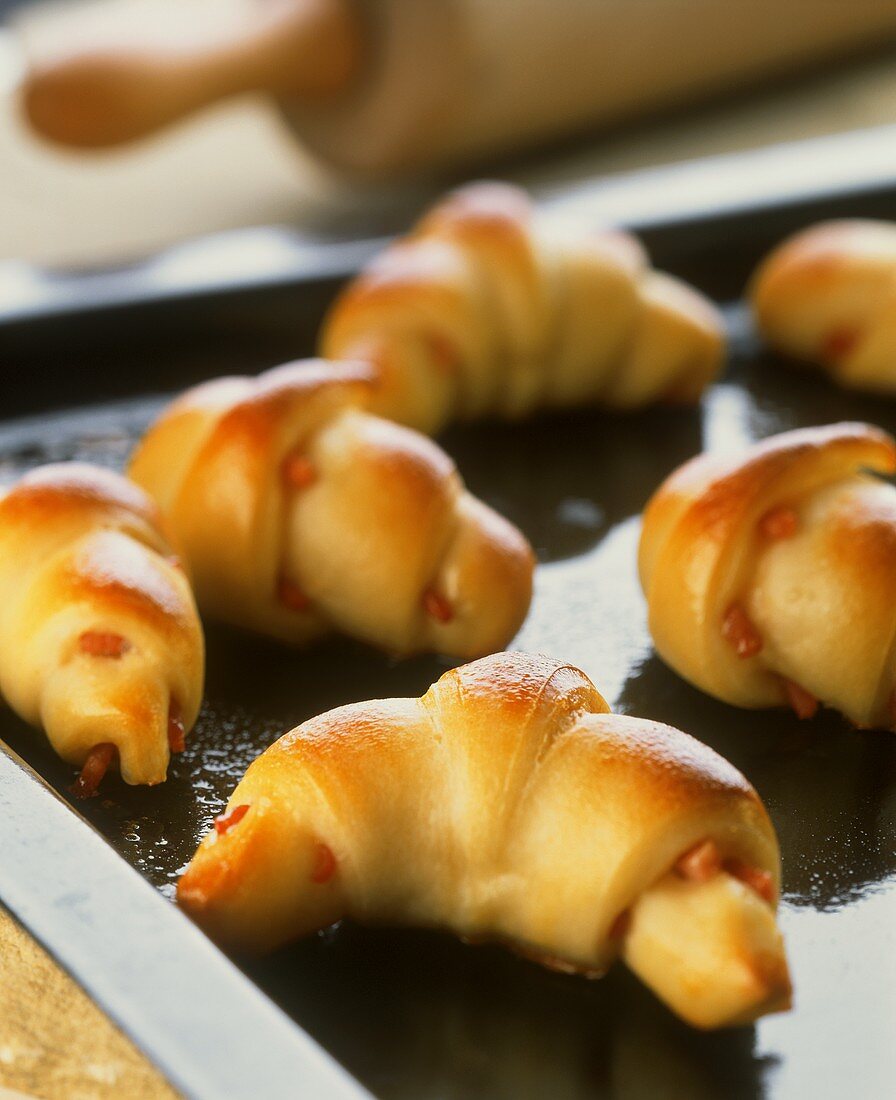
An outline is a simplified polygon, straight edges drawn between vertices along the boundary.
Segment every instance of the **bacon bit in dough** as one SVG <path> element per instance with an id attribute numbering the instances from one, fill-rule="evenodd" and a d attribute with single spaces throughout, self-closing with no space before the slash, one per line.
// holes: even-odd
<path id="1" fill-rule="evenodd" d="M 330 881 L 336 873 L 337 867 L 337 860 L 331 849 L 325 844 L 319 842 L 315 845 L 313 866 L 311 873 L 311 881 L 316 884 L 324 884 Z"/>
<path id="2" fill-rule="evenodd" d="M 244 818 L 251 807 L 247 804 L 240 804 L 227 813 L 219 816 L 214 821 L 214 827 L 217 835 L 224 835 Z"/>
<path id="3" fill-rule="evenodd" d="M 763 515 L 759 522 L 759 528 L 762 535 L 771 540 L 781 540 L 791 538 L 796 534 L 798 527 L 798 520 L 795 512 L 791 507 L 781 506 L 770 510 Z"/>
<path id="4" fill-rule="evenodd" d="M 696 404 L 699 399 L 699 392 L 695 392 L 694 382 L 687 376 L 683 377 L 668 387 L 659 398 L 660 403 L 667 406 L 676 407 L 692 405 Z"/>
<path id="5" fill-rule="evenodd" d="M 696 845 L 680 857 L 675 865 L 675 872 L 685 879 L 700 883 L 708 881 L 720 871 L 722 864 L 721 857 L 715 842 L 709 838 Z"/>
<path id="6" fill-rule="evenodd" d="M 426 613 L 441 623 L 450 623 L 454 617 L 454 608 L 450 601 L 444 596 L 432 589 L 428 589 L 423 593 L 422 604 Z"/>
<path id="7" fill-rule="evenodd" d="M 842 327 L 832 331 L 825 336 L 822 343 L 821 354 L 823 359 L 836 362 L 846 357 L 855 347 L 859 339 L 859 333 L 853 328 Z"/>
<path id="8" fill-rule="evenodd" d="M 109 658 L 119 658 L 131 648 L 130 643 L 120 635 L 112 632 L 86 631 L 78 638 L 79 649 L 84 653 L 91 656 Z"/>
<path id="9" fill-rule="evenodd" d="M 819 709 L 819 702 L 814 696 L 797 684 L 784 678 L 783 683 L 789 704 L 799 719 L 812 719 Z"/>
<path id="10" fill-rule="evenodd" d="M 117 754 L 117 747 L 111 743 L 101 743 L 94 746 L 88 754 L 79 776 L 71 788 L 72 793 L 78 798 L 85 799 L 96 796 L 101 782 Z"/>
<path id="11" fill-rule="evenodd" d="M 441 371 L 448 374 L 453 373 L 457 370 L 460 358 L 457 347 L 447 338 L 440 334 L 430 334 L 427 338 L 427 343 L 432 354 L 436 367 Z"/>
<path id="12" fill-rule="evenodd" d="M 184 751 L 186 730 L 180 714 L 179 708 L 173 699 L 169 705 L 168 726 L 168 740 L 170 751 L 174 753 L 180 753 Z"/>
<path id="13" fill-rule="evenodd" d="M 774 891 L 773 880 L 770 873 L 736 859 L 728 859 L 723 866 L 725 871 L 752 889 L 767 902 L 772 903 L 774 899 Z"/>
<path id="14" fill-rule="evenodd" d="M 284 607 L 293 612 L 304 612 L 309 608 L 311 600 L 296 584 L 285 577 L 280 577 L 277 588 L 277 598 Z"/>
<path id="15" fill-rule="evenodd" d="M 166 559 L 171 567 L 182 572 L 184 567 L 179 555 L 175 554 L 170 554 Z"/>
<path id="16" fill-rule="evenodd" d="M 733 646 L 738 657 L 746 659 L 754 656 L 762 650 L 763 644 L 761 636 L 741 605 L 734 603 L 729 608 L 725 615 L 722 625 L 722 636 Z"/>
<path id="17" fill-rule="evenodd" d="M 626 909 L 619 913 L 610 927 L 608 935 L 610 939 L 617 940 L 623 939 L 629 930 L 631 923 L 631 916 L 630 911 Z"/>
<path id="18" fill-rule="evenodd" d="M 308 487 L 317 480 L 317 471 L 315 465 L 304 455 L 296 452 L 289 455 L 284 459 L 281 469 L 283 479 L 287 485 L 297 489 L 303 489 Z"/>

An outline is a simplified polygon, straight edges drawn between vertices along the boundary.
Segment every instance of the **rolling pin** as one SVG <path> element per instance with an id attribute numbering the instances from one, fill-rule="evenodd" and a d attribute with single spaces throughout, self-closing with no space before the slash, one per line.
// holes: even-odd
<path id="1" fill-rule="evenodd" d="M 252 91 L 273 94 L 298 139 L 327 163 L 355 176 L 387 178 L 456 168 L 644 111 L 668 107 L 896 35 L 896 0 L 592 0 L 243 0 L 235 6 L 219 0 L 219 5 L 182 4 L 195 17 L 188 31 L 154 38 L 153 28 L 133 28 L 133 40 L 71 50 L 34 64 L 24 79 L 22 103 L 32 127 L 46 138 L 71 147 L 100 148 L 136 140 L 217 101 Z"/>

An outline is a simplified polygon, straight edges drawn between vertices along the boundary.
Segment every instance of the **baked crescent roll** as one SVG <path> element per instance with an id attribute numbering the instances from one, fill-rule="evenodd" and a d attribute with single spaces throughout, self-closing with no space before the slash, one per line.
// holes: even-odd
<path id="1" fill-rule="evenodd" d="M 473 940 L 497 939 L 552 968 L 599 976 L 618 954 L 677 1014 L 700 1028 L 740 1023 L 789 1005 L 788 971 L 774 913 L 780 882 L 776 836 L 757 794 L 735 769 L 705 746 L 673 728 L 613 713 L 582 671 L 546 657 L 503 652 L 446 673 L 421 699 L 390 699 L 352 704 L 314 718 L 283 737 L 254 761 L 179 882 L 178 902 L 217 939 L 244 951 L 267 950 L 341 920 L 441 927 Z"/>
<path id="2" fill-rule="evenodd" d="M 201 704 L 204 669 L 203 635 L 188 582 L 163 531 L 155 504 L 136 486 L 111 471 L 77 462 L 44 466 L 28 473 L 0 499 L 0 694 L 23 719 L 46 730 L 49 741 L 64 760 L 83 768 L 74 793 L 92 795 L 109 766 L 117 763 L 125 782 L 132 784 L 156 784 L 165 780 L 170 752 L 181 750 Z"/>
<path id="3" fill-rule="evenodd" d="M 508 184 L 476 183 L 448 196 L 420 222 L 411 235 L 390 247 L 341 293 L 324 324 L 320 347 L 327 358 L 365 360 L 376 368 L 378 383 L 373 408 L 377 413 L 432 433 L 453 419 L 486 416 L 521 417 L 540 407 L 568 407 L 595 403 L 625 410 L 660 400 L 694 402 L 719 370 L 724 352 L 723 324 L 715 308 L 697 292 L 672 277 L 653 271 L 639 242 L 619 230 L 575 234 L 555 220 L 536 215 L 526 193 Z"/>
<path id="4" fill-rule="evenodd" d="M 896 224 L 867 220 L 844 220 L 822 223 L 796 234 L 770 254 L 752 279 L 751 298 L 758 328 L 770 345 L 796 359 L 823 367 L 835 380 L 846 386 L 886 393 L 896 393 Z"/>
<path id="5" fill-rule="evenodd" d="M 869 473 L 892 474 L 896 469 L 896 444 L 888 435 L 868 425 L 844 423 L 789 432 L 764 440 L 737 456 L 702 455 L 685 464 L 664 483 L 646 507 L 640 547 L 640 575 L 648 603 L 650 627 L 658 653 L 685 679 L 726 702 L 749 708 L 791 705 L 800 717 L 811 717 L 820 702 L 835 708 L 861 727 L 894 727 L 893 691 L 896 680 L 896 488 Z"/>
<path id="6" fill-rule="evenodd" d="M 255 378 L 223 378 L 192 389 L 169 407 L 143 440 L 131 464 L 131 476 L 157 500 L 187 555 L 200 607 L 211 616 L 299 645 L 336 630 L 401 654 L 433 650 L 457 657 L 475 656 L 504 646 L 518 630 L 530 603 L 534 559 L 530 546 L 518 530 L 466 491 L 451 459 L 429 439 L 364 411 L 373 385 L 367 367 L 310 361 L 285 365 Z"/>

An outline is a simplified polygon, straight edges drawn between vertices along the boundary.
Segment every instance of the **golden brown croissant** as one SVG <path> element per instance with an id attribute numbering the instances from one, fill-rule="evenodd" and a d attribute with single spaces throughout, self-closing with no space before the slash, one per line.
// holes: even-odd
<path id="1" fill-rule="evenodd" d="M 710 302 L 678 280 L 652 270 L 637 240 L 616 230 L 574 235 L 560 225 L 537 217 L 525 193 L 510 185 L 479 182 L 449 196 L 424 218 L 411 235 L 391 247 L 341 293 L 325 322 L 321 342 L 322 354 L 334 359 L 362 359 L 376 366 L 378 383 L 373 411 L 431 433 L 452 419 L 492 415 L 519 417 L 539 407 L 567 407 L 593 403 L 628 409 L 659 400 L 694 402 L 718 371 L 723 357 L 723 322 Z"/>
<path id="2" fill-rule="evenodd" d="M 735 769 L 705 746 L 674 728 L 612 713 L 583 672 L 546 657 L 504 652 L 448 672 L 420 699 L 392 699 L 347 705 L 308 721 L 276 742 L 252 764 L 180 881 L 178 900 L 214 937 L 245 950 L 266 950 L 347 917 L 366 922 L 440 926 L 472 939 L 500 939 L 551 967 L 599 975 L 618 954 L 673 1009 L 696 1026 L 713 1027 L 746 1021 L 789 1004 L 789 975 L 774 915 L 780 863 L 774 830 L 755 791 Z"/>
<path id="3" fill-rule="evenodd" d="M 833 378 L 844 385 L 879 392 L 896 393 L 896 224 L 866 220 L 846 220 L 822 223 L 798 233 L 772 252 L 754 276 L 750 294 L 758 327 L 770 345 L 799 360 L 824 367 Z"/>
<path id="4" fill-rule="evenodd" d="M 223 378 L 190 390 L 172 405 L 145 437 L 131 465 L 131 475 L 154 496 L 181 542 L 191 568 L 200 607 L 210 615 L 294 643 L 302 643 L 335 629 L 399 653 L 430 650 L 467 658 L 500 648 L 514 635 L 525 616 L 531 596 L 533 554 L 519 531 L 466 491 L 450 458 L 430 440 L 410 430 L 370 415 L 364 409 L 372 387 L 367 367 L 307 360 L 270 371 L 257 378 Z"/>
<path id="5" fill-rule="evenodd" d="M 193 726 L 201 703 L 204 665 L 203 635 L 189 585 L 160 526 L 157 508 L 139 488 L 110 471 L 80 463 L 44 466 L 26 475 L 0 499 L 0 693 L 24 720 L 44 728 L 53 747 L 67 761 L 84 767 L 75 793 L 92 795 L 106 770 L 117 758 L 123 778 L 130 784 L 155 784 L 165 780 L 170 752 L 182 750 L 185 733 Z"/>
<path id="6" fill-rule="evenodd" d="M 789 432 L 769 438 L 734 457 L 700 456 L 681 467 L 660 488 L 645 510 L 640 550 L 640 574 L 648 604 L 650 628 L 659 654 L 687 680 L 722 700 L 747 708 L 791 705 L 800 717 L 812 716 L 820 699 L 863 727 L 894 727 L 894 637 L 896 633 L 896 488 L 864 471 L 892 474 L 896 468 L 896 445 L 888 435 L 865 424 L 841 424 Z"/>

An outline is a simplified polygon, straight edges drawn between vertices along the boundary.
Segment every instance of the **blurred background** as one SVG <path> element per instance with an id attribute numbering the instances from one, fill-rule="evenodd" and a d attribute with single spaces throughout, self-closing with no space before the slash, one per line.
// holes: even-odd
<path id="1" fill-rule="evenodd" d="M 368 0 L 351 5 L 360 56 L 345 62 L 346 44 L 334 40 L 327 0 L 0 0 L 0 257 L 68 270 L 131 261 L 187 238 L 242 226 L 288 224 L 363 236 L 399 227 L 433 190 L 464 176 L 486 173 L 517 179 L 541 196 L 606 175 L 896 121 L 896 0 L 788 0 L 469 0 Z M 108 120 L 115 106 L 140 130 L 140 111 L 175 120 L 132 141 L 90 132 L 92 114 Z M 32 90 L 32 126 L 23 112 L 22 82 L 29 70 L 44 82 Z M 168 93 L 197 108 L 180 121 Z M 268 85 L 277 95 L 246 89 Z"/>

